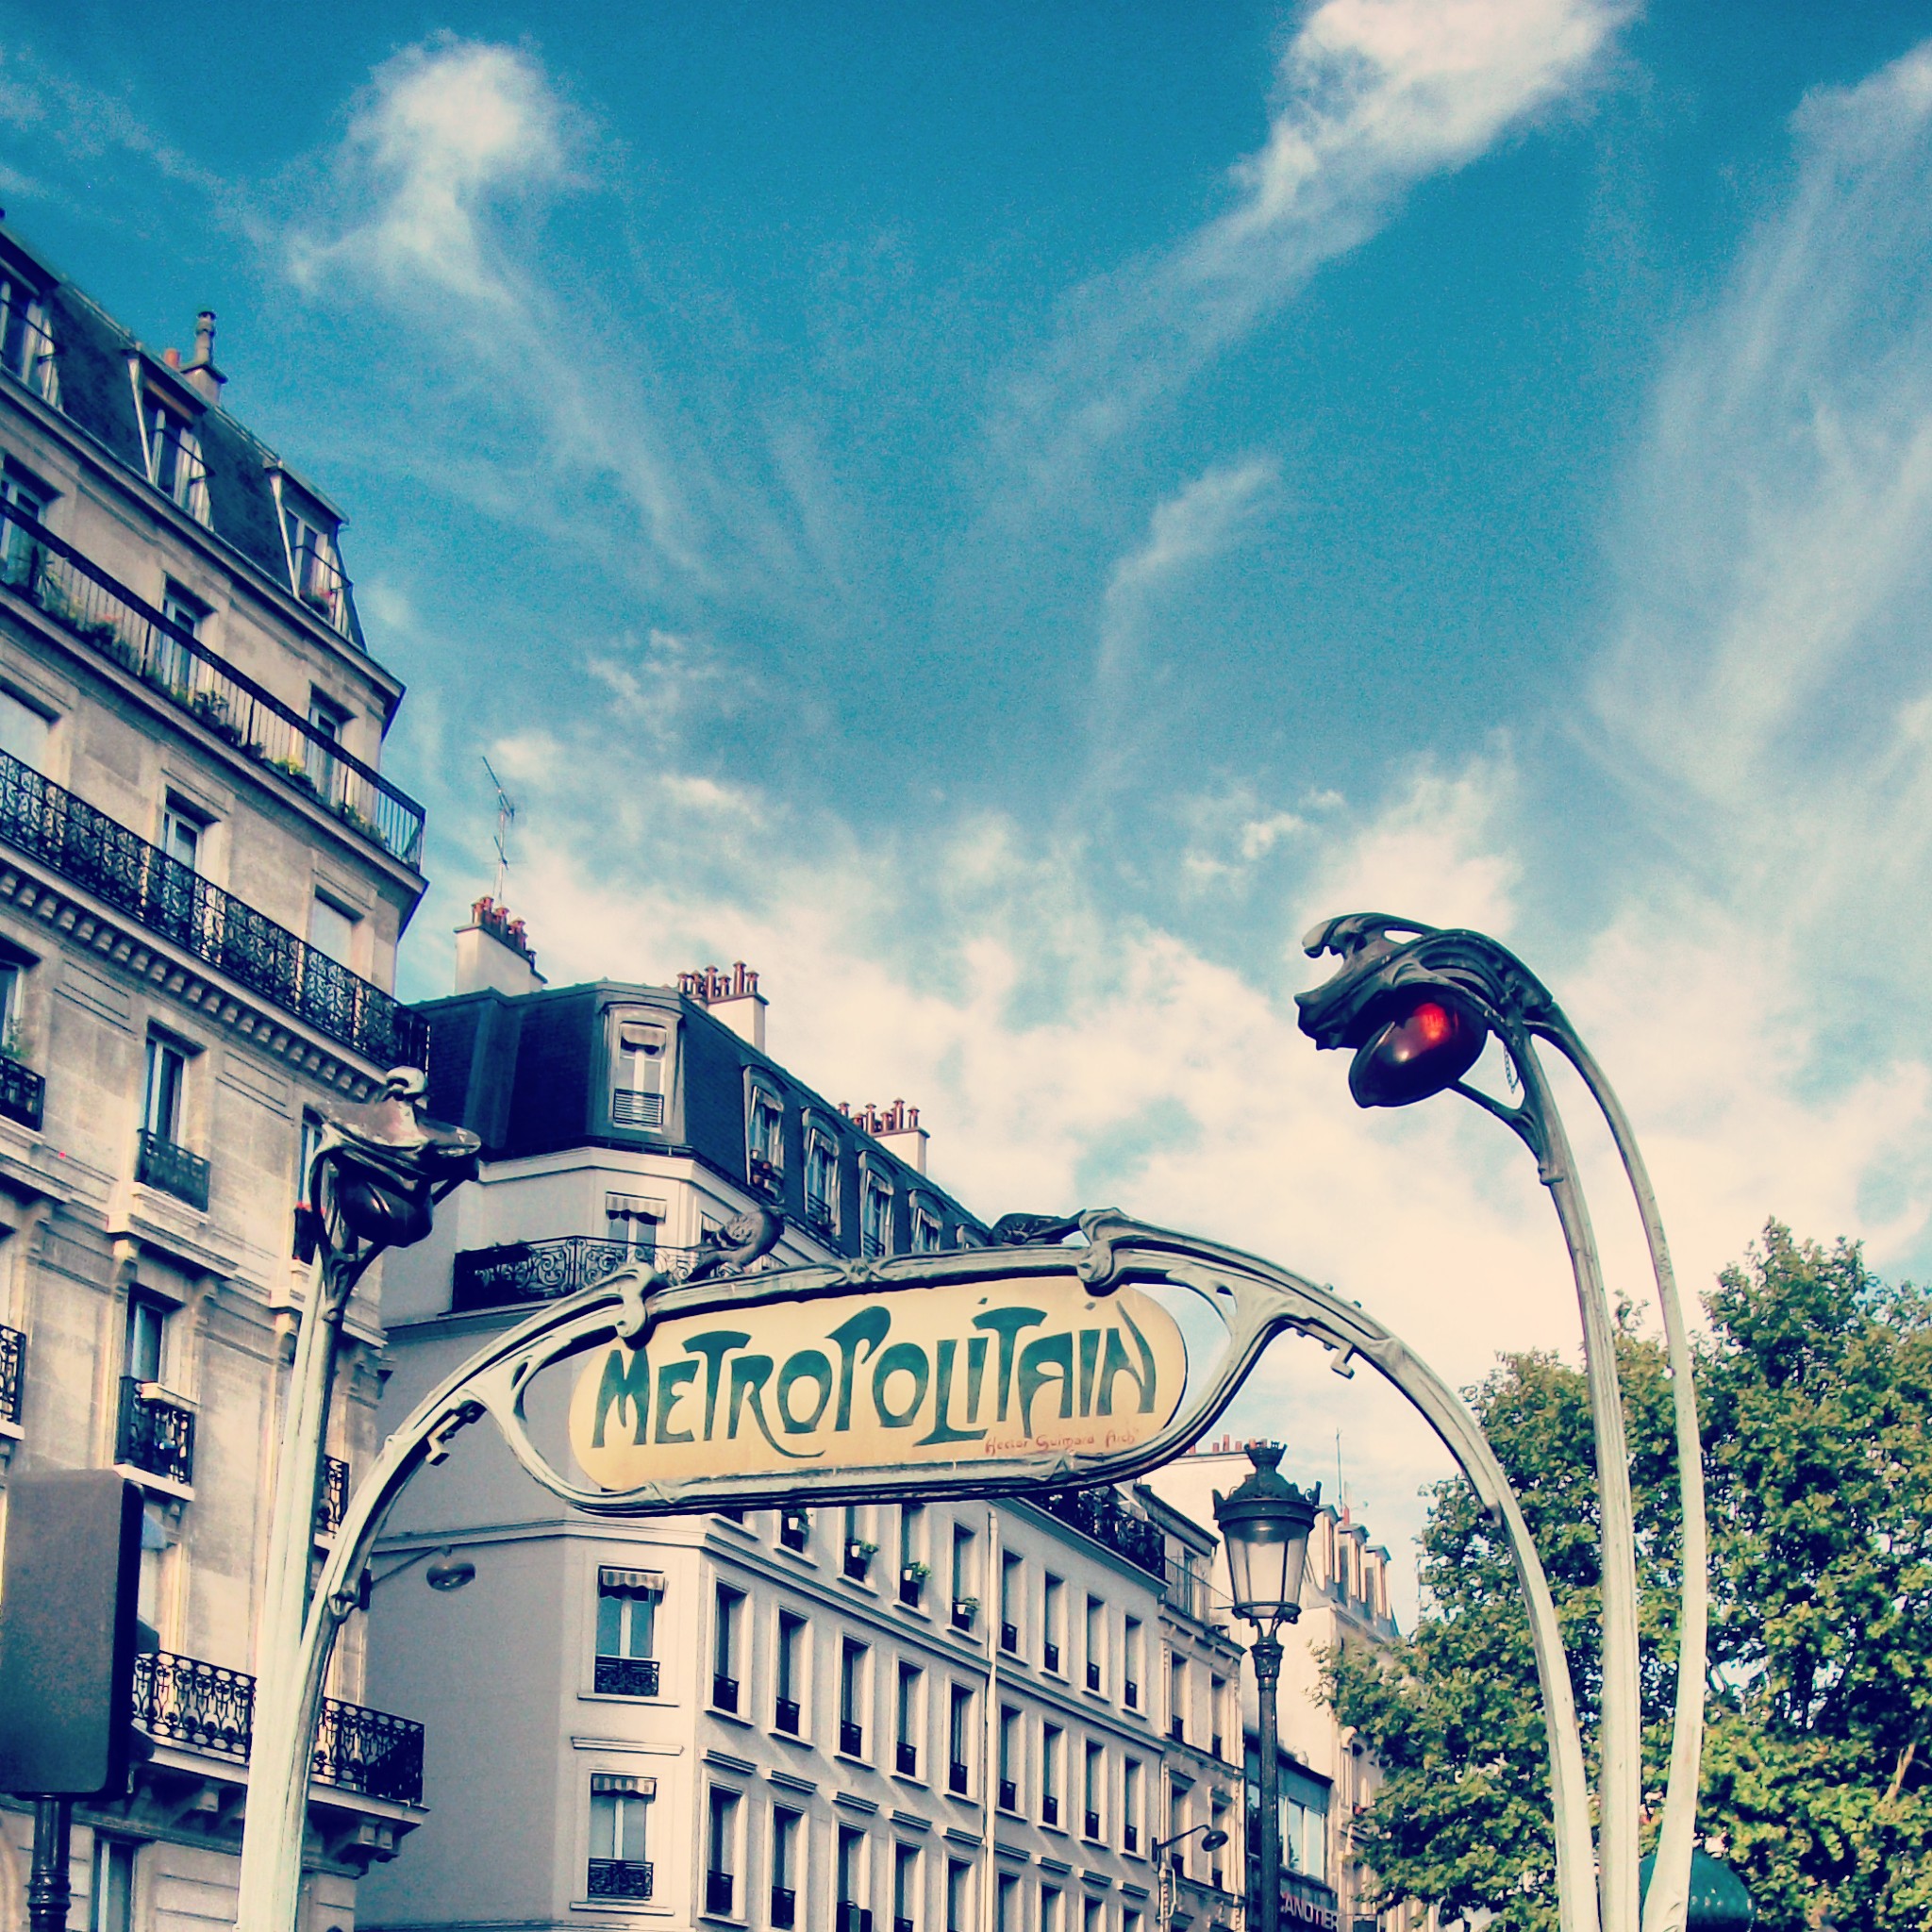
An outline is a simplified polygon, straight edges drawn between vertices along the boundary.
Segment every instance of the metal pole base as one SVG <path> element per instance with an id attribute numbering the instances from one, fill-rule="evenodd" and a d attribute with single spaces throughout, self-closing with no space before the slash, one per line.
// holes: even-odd
<path id="1" fill-rule="evenodd" d="M 37 1799 L 31 1872 L 27 1893 L 30 1932 L 66 1932 L 71 1901 L 71 1799 L 44 1796 Z"/>

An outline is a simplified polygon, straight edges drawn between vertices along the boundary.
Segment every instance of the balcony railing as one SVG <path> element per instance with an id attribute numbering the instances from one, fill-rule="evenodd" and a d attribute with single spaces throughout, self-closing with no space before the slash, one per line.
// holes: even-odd
<path id="1" fill-rule="evenodd" d="M 331 1537 L 341 1527 L 348 1504 L 350 1471 L 349 1464 L 344 1459 L 325 1456 L 319 1475 L 318 1493 L 314 1523 L 315 1534 L 319 1537 Z"/>
<path id="2" fill-rule="evenodd" d="M 965 1761 L 954 1759 L 949 1762 L 948 1773 L 948 1791 L 957 1795 L 966 1795 L 970 1781 L 970 1767 Z"/>
<path id="3" fill-rule="evenodd" d="M 453 1259 L 451 1307 L 455 1312 L 564 1297 L 575 1293 L 634 1261 L 643 1261 L 680 1280 L 704 1250 L 660 1248 L 645 1254 L 625 1244 L 589 1236 L 570 1235 L 459 1251 Z"/>
<path id="4" fill-rule="evenodd" d="M 0 1055 L 0 1116 L 37 1130 L 42 1124 L 44 1104 L 45 1083 L 42 1076 L 9 1056 Z"/>
<path id="5" fill-rule="evenodd" d="M 924 1566 L 907 1565 L 901 1569 L 897 1592 L 899 1602 L 908 1607 L 917 1607 L 922 1603 L 924 1586 L 927 1573 Z"/>
<path id="6" fill-rule="evenodd" d="M 649 1900 L 653 1897 L 654 1867 L 652 1861 L 593 1858 L 588 1862 L 587 1895 L 591 1898 Z"/>
<path id="7" fill-rule="evenodd" d="M 853 1901 L 843 1900 L 838 1902 L 835 1922 L 836 1932 L 873 1932 L 873 1915 L 871 1909 L 862 1907 Z"/>
<path id="8" fill-rule="evenodd" d="M 802 1509 L 789 1509 L 782 1513 L 779 1530 L 779 1541 L 782 1546 L 796 1553 L 807 1551 L 810 1539 L 811 1521 L 809 1512 Z"/>
<path id="9" fill-rule="evenodd" d="M 1139 1831 L 1136 1825 L 1129 1824 L 1122 1827 L 1123 1849 L 1128 1853 L 1137 1853 L 1139 1848 Z"/>
<path id="10" fill-rule="evenodd" d="M 1103 1688 L 1103 1673 L 1099 1663 L 1090 1660 L 1085 1665 L 1085 1677 L 1087 1689 L 1092 1691 L 1100 1691 Z"/>
<path id="11" fill-rule="evenodd" d="M 420 1803 L 423 1790 L 424 1727 L 420 1723 L 325 1698 L 310 1766 L 314 1779 L 366 1795 L 411 1805 Z"/>
<path id="12" fill-rule="evenodd" d="M 794 1737 L 799 1734 L 801 1722 L 801 1708 L 798 1700 L 780 1696 L 774 1699 L 774 1729 Z"/>
<path id="13" fill-rule="evenodd" d="M 157 1189 L 204 1212 L 208 1207 L 210 1171 L 208 1161 L 158 1134 L 143 1130 L 139 1137 L 135 1179 L 142 1186 Z"/>
<path id="14" fill-rule="evenodd" d="M 859 1724 L 848 1719 L 841 1719 L 839 1727 L 839 1749 L 841 1754 L 856 1757 L 863 1756 L 863 1728 Z"/>
<path id="15" fill-rule="evenodd" d="M 10 1327 L 0 1326 L 0 1421 L 18 1425 L 22 1411 L 25 1339 L 23 1333 Z"/>
<path id="16" fill-rule="evenodd" d="M 712 1870 L 707 1872 L 706 1912 L 728 1915 L 732 1912 L 735 1890 L 735 1875 L 729 1873 Z"/>
<path id="17" fill-rule="evenodd" d="M 425 814 L 423 808 L 313 724 L 40 525 L 10 509 L 0 520 L 0 579 L 33 603 L 80 642 L 139 678 L 214 734 L 331 812 L 357 832 L 411 868 L 421 863 Z"/>
<path id="18" fill-rule="evenodd" d="M 1140 1708 L 1140 1685 L 1134 1678 L 1124 1678 L 1123 1684 L 1124 1703 L 1129 1708 Z"/>
<path id="19" fill-rule="evenodd" d="M 245 1763 L 251 1750 L 256 1678 L 189 1657 L 158 1652 L 136 1657 L 131 1710 L 134 1721 L 155 1740 Z M 315 1780 L 365 1795 L 410 1805 L 422 1803 L 424 1732 L 422 1724 L 333 1699 L 324 1699 L 310 1772 Z"/>
<path id="20" fill-rule="evenodd" d="M 715 1708 L 735 1714 L 739 1707 L 740 1684 L 736 1678 L 721 1673 L 713 1673 L 711 1704 Z"/>
<path id="21" fill-rule="evenodd" d="M 374 986 L 4 751 L 0 753 L 0 841 L 21 850 L 223 973 L 384 1067 L 425 1064 L 427 1022 Z"/>
<path id="22" fill-rule="evenodd" d="M 1058 1674 L 1060 1665 L 1060 1649 L 1058 1643 L 1048 1641 L 1042 1642 L 1042 1657 L 1043 1669 Z"/>
<path id="23" fill-rule="evenodd" d="M 898 1774 L 909 1777 L 917 1777 L 918 1757 L 917 1747 L 913 1743 L 902 1740 L 895 1744 L 895 1769 Z"/>
<path id="24" fill-rule="evenodd" d="M 952 1601 L 951 1611 L 951 1624 L 953 1628 L 964 1632 L 969 1632 L 974 1628 L 979 1606 L 976 1598 L 955 1597 Z"/>
<path id="25" fill-rule="evenodd" d="M 1015 1623 L 1003 1621 L 1001 1624 L 1000 1637 L 1000 1647 L 1003 1652 L 1009 1654 L 1017 1654 L 1019 1647 L 1019 1629 Z"/>
<path id="26" fill-rule="evenodd" d="M 1059 1804 L 1058 1796 L 1047 1794 L 1041 1797 L 1041 1822 L 1045 1824 L 1055 1826 L 1058 1824 Z"/>
<path id="27" fill-rule="evenodd" d="M 1084 1836 L 1090 1840 L 1100 1840 L 1102 1836 L 1102 1824 L 1101 1814 L 1096 1810 L 1089 1809 L 1084 1812 Z"/>
<path id="28" fill-rule="evenodd" d="M 1095 1489 L 1056 1491 L 1036 1500 L 1041 1507 L 1122 1556 L 1157 1579 L 1166 1579 L 1165 1537 L 1158 1525 L 1127 1510 L 1111 1486 Z"/>
<path id="29" fill-rule="evenodd" d="M 770 1923 L 776 1932 L 791 1932 L 795 1925 L 796 1905 L 795 1893 L 792 1889 L 774 1885 L 771 1891 Z"/>
<path id="30" fill-rule="evenodd" d="M 654 1697 L 659 1694 L 660 1664 L 658 1659 L 651 1658 L 604 1656 L 594 1657 L 593 1687 L 595 1694 L 641 1697 Z"/>
<path id="31" fill-rule="evenodd" d="M 861 1582 L 867 1580 L 873 1557 L 877 1547 L 855 1539 L 848 1539 L 844 1545 L 842 1560 L 842 1574 L 849 1579 Z"/>
<path id="32" fill-rule="evenodd" d="M 191 1410 L 172 1400 L 155 1385 L 131 1377 L 122 1378 L 117 1434 L 117 1461 L 186 1485 L 192 1482 L 195 1417 Z"/>

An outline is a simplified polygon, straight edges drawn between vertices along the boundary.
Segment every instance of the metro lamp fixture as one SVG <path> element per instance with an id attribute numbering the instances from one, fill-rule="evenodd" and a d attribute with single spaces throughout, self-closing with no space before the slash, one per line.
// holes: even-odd
<path id="1" fill-rule="evenodd" d="M 1253 1444 L 1248 1452 L 1255 1468 L 1227 1496 L 1215 1496 L 1214 1515 L 1226 1545 L 1234 1613 L 1258 1629 L 1271 1630 L 1281 1622 L 1296 1622 L 1308 1542 L 1320 1503 L 1319 1483 L 1307 1494 L 1278 1474 L 1283 1449 L 1276 1444 Z"/>

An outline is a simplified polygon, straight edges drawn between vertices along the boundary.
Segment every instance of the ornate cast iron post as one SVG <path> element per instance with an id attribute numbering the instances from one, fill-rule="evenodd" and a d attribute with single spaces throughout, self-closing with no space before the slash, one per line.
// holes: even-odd
<path id="1" fill-rule="evenodd" d="M 239 1924 L 291 1926 L 296 1923 L 307 1809 L 308 1767 L 318 1704 L 290 1664 L 300 1654 L 310 1592 L 314 1524 L 341 1328 L 349 1299 L 369 1268 L 388 1248 L 413 1245 L 430 1233 L 435 1206 L 476 1171 L 479 1142 L 475 1134 L 424 1118 L 425 1075 L 412 1067 L 390 1073 L 381 1098 L 329 1113 L 307 1178 L 304 1235 L 315 1244 L 308 1306 L 298 1332 L 281 1434 L 272 1513 L 238 1907 Z"/>
<path id="2" fill-rule="evenodd" d="M 1343 963 L 1328 983 L 1298 995 L 1302 1027 L 1321 1048 L 1353 1048 L 1350 1091 L 1363 1107 L 1406 1105 L 1446 1090 L 1463 1095 L 1509 1126 L 1534 1154 L 1568 1246 L 1581 1314 L 1599 1484 L 1603 1645 L 1599 1872 L 1605 1932 L 1635 1932 L 1639 1920 L 1638 1839 L 1641 1766 L 1634 1524 L 1614 1330 L 1594 1237 L 1564 1127 L 1534 1043 L 1547 1041 L 1582 1077 L 1610 1128 L 1641 1217 L 1659 1299 L 1672 1374 L 1683 1526 L 1683 1576 L 1673 1746 L 1662 1829 L 1643 1921 L 1644 1932 L 1682 1932 L 1686 1920 L 1702 1737 L 1707 1608 L 1707 1538 L 1701 1447 L 1689 1342 L 1659 1212 L 1628 1118 L 1570 1021 L 1541 981 L 1500 943 L 1475 931 L 1440 929 L 1385 915 L 1357 913 L 1324 923 L 1304 942 L 1311 958 L 1332 952 Z M 1483 1092 L 1465 1080 L 1491 1035 L 1501 1043 L 1520 1095 L 1512 1105 Z"/>

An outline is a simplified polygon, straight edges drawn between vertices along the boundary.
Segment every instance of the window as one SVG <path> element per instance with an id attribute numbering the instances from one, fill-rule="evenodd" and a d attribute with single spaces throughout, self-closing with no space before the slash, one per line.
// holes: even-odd
<path id="1" fill-rule="evenodd" d="M 152 396 L 143 407 L 142 421 L 150 479 L 158 489 L 200 521 L 208 520 L 208 498 L 204 469 L 197 439 L 190 424 Z"/>
<path id="2" fill-rule="evenodd" d="M 866 1645 L 848 1639 L 841 1643 L 840 1681 L 840 1752 L 849 1756 L 862 1756 L 864 1740 L 864 1713 L 868 1652 Z"/>
<path id="3" fill-rule="evenodd" d="M 1226 1688 L 1225 1681 L 1216 1674 L 1210 1676 L 1208 1707 L 1209 1717 L 1210 1750 L 1217 1758 L 1224 1755 L 1224 1738 L 1223 1727 Z"/>
<path id="4" fill-rule="evenodd" d="M 947 1868 L 945 1904 L 945 1932 L 972 1932 L 971 1918 L 971 1866 L 964 1862 L 949 1858 Z"/>
<path id="5" fill-rule="evenodd" d="M 1082 1932 L 1105 1932 L 1105 1902 L 1099 1899 L 1090 1898 L 1084 1902 Z"/>
<path id="6" fill-rule="evenodd" d="M 1021 1638 L 1020 1625 L 1022 1589 L 1022 1557 L 1009 1552 L 1002 1552 L 1000 1586 L 1000 1648 L 1009 1654 L 1018 1654 Z"/>
<path id="7" fill-rule="evenodd" d="M 58 401 L 53 341 L 46 325 L 46 313 L 36 291 L 10 275 L 0 276 L 0 366 L 47 402 Z"/>
<path id="8" fill-rule="evenodd" d="M 1090 1741 L 1085 1748 L 1083 1824 L 1083 1836 L 1095 1840 L 1102 1838 L 1104 1825 L 1105 1752 L 1101 1745 Z"/>
<path id="9" fill-rule="evenodd" d="M 1141 1620 L 1132 1616 L 1126 1616 L 1124 1623 L 1123 1659 L 1123 1700 L 1129 1708 L 1139 1708 L 1141 1704 L 1141 1687 L 1144 1663 L 1144 1648 L 1143 1626 Z"/>
<path id="10" fill-rule="evenodd" d="M 163 1590 L 168 1554 L 174 1544 L 163 1503 L 150 1499 L 144 1504 L 142 1523 L 137 1597 L 137 1619 L 158 1637 L 163 1627 L 164 1605 Z"/>
<path id="11" fill-rule="evenodd" d="M 755 1083 L 749 1089 L 747 1114 L 747 1171 L 750 1183 L 774 1192 L 781 1183 L 784 1170 L 783 1141 L 783 1108 L 775 1093 Z"/>
<path id="12" fill-rule="evenodd" d="M 1143 1915 L 1138 1910 L 1127 1909 L 1123 1911 L 1121 1932 L 1143 1932 Z"/>
<path id="13" fill-rule="evenodd" d="M 25 702 L 10 691 L 0 688 L 0 750 L 22 764 L 37 771 L 44 771 L 51 721 L 45 713 Z"/>
<path id="14" fill-rule="evenodd" d="M 799 1843 L 800 1813 L 783 1807 L 774 1807 L 772 1829 L 772 1883 L 771 1924 L 781 1932 L 795 1926 L 799 1871 Z"/>
<path id="15" fill-rule="evenodd" d="M 137 1288 L 131 1292 L 127 1308 L 124 1374 L 138 1382 L 158 1384 L 163 1381 L 166 1328 L 171 1310 L 170 1306 Z"/>
<path id="16" fill-rule="evenodd" d="M 924 1202 L 915 1199 L 910 1209 L 910 1249 L 914 1254 L 938 1253 L 942 1244 L 942 1224 L 938 1215 Z"/>
<path id="17" fill-rule="evenodd" d="M 828 1135 L 815 1126 L 808 1126 L 805 1142 L 806 1208 L 808 1218 L 823 1230 L 837 1233 L 839 1225 L 838 1202 L 838 1148 Z"/>
<path id="18" fill-rule="evenodd" d="M 971 1744 L 974 1727 L 973 1715 L 973 1692 L 969 1688 L 957 1685 L 951 1688 L 949 1720 L 949 1760 L 948 1790 L 955 1795 L 966 1795 L 970 1782 Z"/>
<path id="19" fill-rule="evenodd" d="M 1063 1894 L 1057 1889 L 1042 1887 L 1041 1895 L 1040 1932 L 1063 1932 L 1062 1909 Z"/>
<path id="20" fill-rule="evenodd" d="M 318 893 L 311 901 L 308 937 L 310 947 L 345 968 L 352 967 L 356 929 L 359 922 L 354 916 Z"/>
<path id="21" fill-rule="evenodd" d="M 838 1829 L 835 1878 L 838 1903 L 843 1912 L 847 1907 L 855 1916 L 859 1907 L 864 1887 L 864 1835 L 860 1830 L 841 1824 Z M 838 1932 L 846 1932 L 842 1923 Z M 851 1932 L 857 1932 L 856 1922 Z"/>
<path id="22" fill-rule="evenodd" d="M 1188 1787 L 1171 1782 L 1168 1823 L 1165 1836 L 1172 1840 L 1182 1840 L 1190 1828 L 1188 1814 Z M 1185 1872 L 1187 1845 L 1183 1842 L 1175 1844 L 1169 1855 L 1174 1870 Z"/>
<path id="23" fill-rule="evenodd" d="M 1105 1602 L 1090 1595 L 1086 1601 L 1085 1636 L 1085 1683 L 1089 1690 L 1098 1691 L 1103 1689 L 1105 1673 Z"/>
<path id="24" fill-rule="evenodd" d="M 291 572 L 291 586 L 297 597 L 338 629 L 346 629 L 344 585 L 332 533 L 321 526 L 319 522 L 285 506 L 284 517 Z"/>
<path id="25" fill-rule="evenodd" d="M 161 602 L 162 615 L 177 629 L 199 639 L 201 626 L 209 614 L 209 608 L 203 600 L 171 579 L 166 582 Z"/>
<path id="26" fill-rule="evenodd" d="M 714 1786 L 709 1791 L 706 1911 L 730 1915 L 735 1908 L 736 1840 L 740 1800 L 739 1793 Z"/>
<path id="27" fill-rule="evenodd" d="M 311 691 L 307 716 L 312 735 L 304 741 L 304 770 L 312 788 L 322 798 L 335 804 L 343 773 L 331 748 L 340 748 L 350 713 L 341 706 L 320 691 Z"/>
<path id="28" fill-rule="evenodd" d="M 918 1754 L 919 1710 L 924 1674 L 917 1666 L 901 1661 L 897 1673 L 895 1770 L 906 1776 L 918 1776 Z"/>
<path id="29" fill-rule="evenodd" d="M 806 1638 L 806 1619 L 782 1608 L 778 1613 L 776 1628 L 774 1728 L 792 1736 L 801 1735 L 804 1648 Z"/>
<path id="30" fill-rule="evenodd" d="M 617 1058 L 611 1102 L 611 1123 L 616 1126 L 653 1129 L 663 1126 L 665 1111 L 665 1073 L 668 1062 L 669 1028 L 664 1024 L 626 1019 L 618 1023 Z"/>
<path id="31" fill-rule="evenodd" d="M 1057 1826 L 1060 1822 L 1060 1801 L 1062 1787 L 1064 1734 L 1060 1727 L 1050 1724 L 1042 1725 L 1041 1743 L 1041 1813 L 1042 1824 Z"/>
<path id="32" fill-rule="evenodd" d="M 1169 1697 L 1170 1735 L 1174 1741 L 1185 1741 L 1187 1733 L 1187 1714 L 1188 1690 L 1186 1662 L 1181 1657 L 1170 1655 L 1170 1693 Z"/>
<path id="33" fill-rule="evenodd" d="M 957 1523 L 954 1527 L 952 1553 L 952 1621 L 955 1628 L 971 1629 L 978 1607 L 976 1591 L 976 1565 L 974 1532 Z"/>
<path id="34" fill-rule="evenodd" d="M 744 1599 L 741 1592 L 722 1584 L 716 1590 L 713 1635 L 714 1641 L 712 1707 L 734 1713 L 740 1707 L 740 1686 L 738 1674 L 739 1626 Z"/>
<path id="35" fill-rule="evenodd" d="M 919 1852 L 917 1846 L 899 1844 L 894 1847 L 893 1876 L 893 1900 L 894 1932 L 916 1932 L 919 1869 Z"/>
<path id="36" fill-rule="evenodd" d="M 1141 1762 L 1128 1757 L 1124 1764 L 1122 1844 L 1124 1850 L 1132 1853 L 1141 1850 L 1141 1839 L 1144 1824 L 1142 1812 L 1143 1774 Z"/>
<path id="37" fill-rule="evenodd" d="M 924 1559 L 925 1517 L 923 1506 L 909 1504 L 899 1507 L 899 1568 L 898 1593 L 900 1602 L 915 1607 L 920 1604 L 928 1569 Z"/>
<path id="38" fill-rule="evenodd" d="M 199 871 L 204 840 L 209 822 L 206 815 L 171 794 L 164 808 L 162 846 L 168 857 L 191 871 Z"/>
<path id="39" fill-rule="evenodd" d="M 890 1181 L 866 1163 L 861 1169 L 860 1228 L 861 1254 L 870 1257 L 887 1256 L 892 1251 L 892 1189 Z"/>
<path id="40" fill-rule="evenodd" d="M 1017 1810 L 1018 1805 L 1020 1712 L 1009 1707 L 1002 1707 L 999 1715 L 998 1740 L 998 1805 L 1001 1809 Z"/>
<path id="41" fill-rule="evenodd" d="M 648 1811 L 655 1780 L 607 1774 L 591 1774 L 589 1892 L 591 1896 L 649 1897 Z"/>
<path id="42" fill-rule="evenodd" d="M 1049 1574 L 1044 1579 L 1042 1594 L 1042 1663 L 1047 1672 L 1060 1672 L 1064 1639 L 1064 1586 L 1058 1577 Z"/>
<path id="43" fill-rule="evenodd" d="M 646 1263 L 655 1258 L 658 1228 L 662 1224 L 665 1208 L 662 1201 L 615 1194 L 606 1194 L 607 1239 L 611 1245 Z"/>
<path id="44" fill-rule="evenodd" d="M 22 966 L 0 958 L 0 1055 L 17 1059 L 22 1053 L 20 999 L 24 978 Z"/>
<path id="45" fill-rule="evenodd" d="M 655 1614 L 663 1581 L 658 1573 L 604 1568 L 599 1573 L 596 1641 L 594 1660 L 594 1690 L 600 1694 L 656 1696 L 659 1688 L 659 1668 L 655 1654 Z"/>
<path id="46" fill-rule="evenodd" d="M 138 1846 L 130 1842 L 104 1837 L 96 1837 L 91 1932 L 131 1932 L 134 1924 L 135 1869 Z"/>
<path id="47" fill-rule="evenodd" d="M 1019 1880 L 1005 1874 L 998 1875 L 996 1896 L 995 1932 L 1021 1932 L 1019 1918 Z"/>
<path id="48" fill-rule="evenodd" d="M 181 1143 L 182 1120 L 189 1057 L 183 1048 L 158 1036 L 151 1036 L 147 1041 L 142 1124 L 144 1134 L 175 1146 Z"/>

